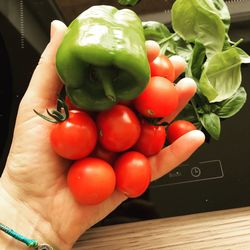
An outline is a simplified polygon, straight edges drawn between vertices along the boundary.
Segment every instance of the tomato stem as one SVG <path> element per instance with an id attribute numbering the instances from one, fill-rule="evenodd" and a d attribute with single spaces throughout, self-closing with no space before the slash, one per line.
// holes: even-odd
<path id="1" fill-rule="evenodd" d="M 45 120 L 52 123 L 59 123 L 64 121 L 68 119 L 69 115 L 69 110 L 67 105 L 65 102 L 65 94 L 64 96 L 60 93 L 58 98 L 57 101 L 57 107 L 55 110 L 49 111 L 47 108 L 46 111 L 48 115 L 49 116 L 44 115 L 39 112 L 37 112 L 34 108 L 33 110 L 36 114 Z"/>

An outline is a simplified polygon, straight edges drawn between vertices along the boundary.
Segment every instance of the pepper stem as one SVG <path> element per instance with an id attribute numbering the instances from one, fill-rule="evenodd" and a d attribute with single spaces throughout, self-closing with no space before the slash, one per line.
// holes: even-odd
<path id="1" fill-rule="evenodd" d="M 98 67 L 99 68 L 95 68 L 95 72 L 98 79 L 102 84 L 106 97 L 112 101 L 112 102 L 116 102 L 116 95 L 112 84 L 112 80 L 114 76 L 114 71 L 106 68 Z"/>

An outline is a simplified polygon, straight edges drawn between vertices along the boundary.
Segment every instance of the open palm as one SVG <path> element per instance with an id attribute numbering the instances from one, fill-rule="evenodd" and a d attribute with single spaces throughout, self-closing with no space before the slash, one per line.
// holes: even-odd
<path id="1" fill-rule="evenodd" d="M 52 36 L 51 40 L 43 54 L 39 63 L 34 73 L 27 91 L 21 102 L 17 118 L 12 145 L 4 172 L 1 178 L 1 185 L 8 195 L 18 202 L 25 204 L 26 208 L 36 214 L 39 221 L 41 235 L 51 234 L 49 241 L 62 249 L 70 249 L 79 236 L 90 227 L 102 219 L 119 205 L 126 198 L 121 192 L 115 191 L 112 196 L 102 203 L 95 206 L 83 206 L 77 203 L 74 199 L 66 185 L 66 174 L 71 163 L 70 161 L 63 159 L 54 153 L 50 146 L 49 139 L 50 130 L 52 125 L 34 114 L 33 108 L 41 111 L 55 106 L 57 95 L 61 87 L 61 83 L 56 73 L 55 64 L 55 53 L 60 43 L 66 28 L 62 22 L 57 21 L 52 23 Z M 193 131 L 180 138 L 170 146 L 164 149 L 156 156 L 150 158 L 152 169 L 152 174 L 154 180 L 170 171 L 188 158 L 204 141 L 204 135 L 199 131 Z M 181 99 L 177 112 L 181 110 L 195 92 L 195 86 L 191 81 L 187 82 L 179 82 L 177 86 Z M 173 117 L 168 118 L 170 121 Z"/>

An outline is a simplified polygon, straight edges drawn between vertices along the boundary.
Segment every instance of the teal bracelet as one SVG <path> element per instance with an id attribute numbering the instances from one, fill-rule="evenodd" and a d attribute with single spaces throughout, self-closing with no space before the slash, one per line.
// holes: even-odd
<path id="1" fill-rule="evenodd" d="M 29 239 L 18 233 L 11 229 L 5 225 L 1 223 L 0 224 L 0 230 L 4 232 L 17 240 L 22 242 L 27 245 L 27 246 L 37 250 L 53 250 L 53 248 L 47 244 L 38 244 L 38 242 L 37 240 Z"/>

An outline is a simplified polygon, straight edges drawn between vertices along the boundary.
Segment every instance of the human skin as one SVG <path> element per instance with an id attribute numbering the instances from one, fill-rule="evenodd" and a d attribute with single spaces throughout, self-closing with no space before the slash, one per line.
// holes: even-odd
<path id="1" fill-rule="evenodd" d="M 51 26 L 51 39 L 42 55 L 38 65 L 34 72 L 28 88 L 20 104 L 11 147 L 4 171 L 0 180 L 0 222 L 29 238 L 36 239 L 41 243 L 45 242 L 59 249 L 71 249 L 76 240 L 88 229 L 106 216 L 126 199 L 125 195 L 117 191 L 109 198 L 100 204 L 93 206 L 84 206 L 77 203 L 71 194 L 66 183 L 66 175 L 71 162 L 60 157 L 50 148 L 49 135 L 52 124 L 43 120 L 34 113 L 33 109 L 41 111 L 55 106 L 57 96 L 62 86 L 55 69 L 55 54 L 64 34 L 66 27 L 62 22 L 54 21 Z M 201 146 L 204 141 L 204 134 L 196 129 L 186 134 L 164 149 L 157 155 L 149 158 L 152 170 L 152 180 L 159 178 L 189 158 L 196 149 Z M 180 103 L 175 113 L 164 120 L 171 121 L 174 117 L 187 103 L 196 91 L 196 85 L 191 79 L 181 81 L 176 85 L 180 98 Z M 0 249 L 28 249 L 25 245 L 0 232 Z"/>

